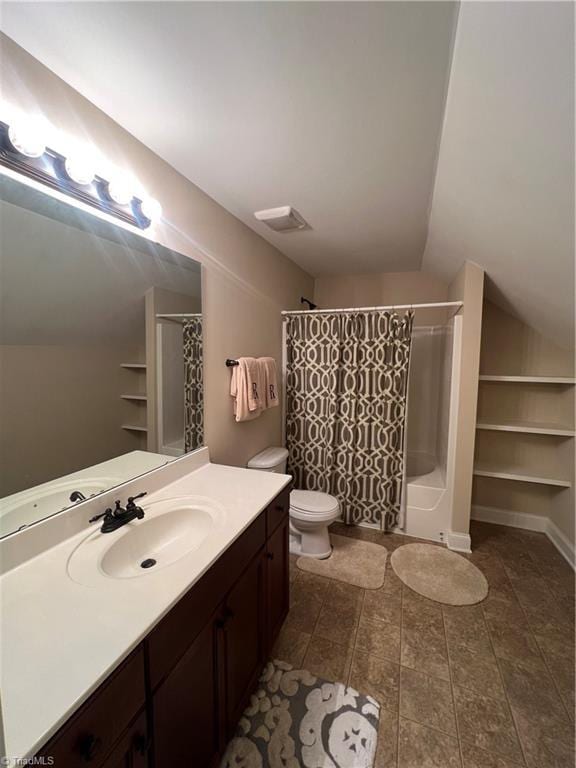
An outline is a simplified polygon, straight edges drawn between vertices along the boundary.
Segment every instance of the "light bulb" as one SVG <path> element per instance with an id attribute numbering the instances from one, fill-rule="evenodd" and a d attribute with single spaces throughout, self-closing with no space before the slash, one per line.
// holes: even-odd
<path id="1" fill-rule="evenodd" d="M 148 220 L 153 221 L 158 220 L 161 216 L 162 212 L 162 208 L 160 203 L 156 199 L 147 197 L 142 200 L 140 207 L 143 214 Z"/>
<path id="2" fill-rule="evenodd" d="M 112 179 L 108 184 L 108 193 L 113 201 L 120 205 L 127 205 L 132 198 L 132 185 L 129 178 L 120 176 L 119 176 Z"/>
<path id="3" fill-rule="evenodd" d="M 13 122 L 9 125 L 8 132 L 9 141 L 17 152 L 31 158 L 40 158 L 45 151 L 46 147 L 45 143 L 47 132 L 47 124 L 43 119 L 38 117 L 21 115 L 16 117 Z"/>
<path id="4" fill-rule="evenodd" d="M 65 158 L 65 172 L 68 177 L 80 185 L 88 185 L 93 181 L 96 171 L 96 163 L 94 155 L 89 148 L 76 150 Z"/>

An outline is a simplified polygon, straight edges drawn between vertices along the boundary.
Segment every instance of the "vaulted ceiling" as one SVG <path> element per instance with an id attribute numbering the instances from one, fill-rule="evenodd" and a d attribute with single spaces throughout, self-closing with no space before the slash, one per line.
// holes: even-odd
<path id="1" fill-rule="evenodd" d="M 427 243 L 422 267 L 448 278 L 462 258 L 475 261 L 487 271 L 487 295 L 504 309 L 563 346 L 574 346 L 574 4 L 561 2 L 465 2 L 460 10 Z"/>
<path id="2" fill-rule="evenodd" d="M 573 9 L 570 3 L 465 3 L 421 2 L 57 3 L 3 3 L 2 28 L 12 38 L 177 169 L 312 275 L 427 269 L 449 279 L 467 257 L 487 269 L 490 295 L 536 329 L 569 343 L 573 321 L 572 196 L 573 152 Z M 294 205 L 309 223 L 309 230 L 276 234 L 254 219 L 254 211 L 286 204 Z"/>

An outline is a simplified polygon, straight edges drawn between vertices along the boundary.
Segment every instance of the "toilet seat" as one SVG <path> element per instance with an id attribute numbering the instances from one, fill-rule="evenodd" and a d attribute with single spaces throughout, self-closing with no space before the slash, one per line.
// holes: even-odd
<path id="1" fill-rule="evenodd" d="M 296 519 L 307 520 L 314 520 L 320 522 L 333 519 L 339 512 L 339 503 L 336 498 L 326 493 L 314 491 L 293 490 L 290 495 L 290 516 Z"/>

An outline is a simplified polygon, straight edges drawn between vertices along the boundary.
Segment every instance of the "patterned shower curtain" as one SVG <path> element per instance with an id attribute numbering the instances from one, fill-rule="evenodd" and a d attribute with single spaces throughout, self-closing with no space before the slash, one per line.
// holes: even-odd
<path id="1" fill-rule="evenodd" d="M 186 318 L 183 324 L 184 380 L 185 416 L 184 449 L 186 453 L 203 445 L 204 441 L 203 414 L 203 358 L 202 335 L 202 317 Z"/>
<path id="2" fill-rule="evenodd" d="M 331 493 L 340 500 L 345 523 L 376 523 L 382 529 L 392 529 L 400 523 L 403 476 L 407 388 L 413 312 L 400 317 L 394 312 L 360 312 L 354 313 L 304 314 L 287 317 L 286 421 L 290 471 L 298 488 Z"/>

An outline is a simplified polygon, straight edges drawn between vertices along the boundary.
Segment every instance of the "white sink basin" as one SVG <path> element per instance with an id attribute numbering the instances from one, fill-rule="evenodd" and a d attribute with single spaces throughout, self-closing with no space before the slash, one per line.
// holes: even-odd
<path id="1" fill-rule="evenodd" d="M 68 560 L 67 571 L 72 580 L 88 586 L 95 585 L 105 579 L 130 579 L 149 575 L 174 563 L 190 553 L 198 550 L 209 538 L 211 533 L 222 526 L 225 512 L 209 499 L 202 497 L 180 497 L 154 502 L 144 506 L 145 516 L 143 520 L 135 520 L 114 532 L 104 534 L 100 532 L 100 526 L 86 538 L 78 545 Z"/>
<path id="2" fill-rule="evenodd" d="M 101 493 L 123 481 L 121 477 L 84 477 L 82 478 L 51 482 L 11 496 L 0 501 L 0 536 L 19 530 L 41 519 L 71 506 L 70 495 L 73 491 L 80 491 L 87 497 Z"/>

